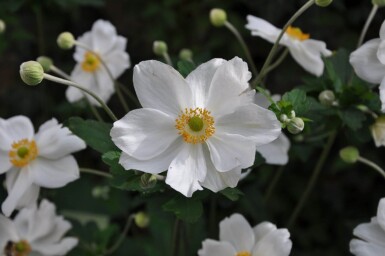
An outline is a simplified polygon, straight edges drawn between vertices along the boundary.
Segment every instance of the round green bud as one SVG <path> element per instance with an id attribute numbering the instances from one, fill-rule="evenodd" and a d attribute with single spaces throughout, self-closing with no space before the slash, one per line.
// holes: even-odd
<path id="1" fill-rule="evenodd" d="M 296 117 L 296 114 L 294 110 L 291 110 L 288 117 L 290 118 L 288 119 L 292 119 Z"/>
<path id="2" fill-rule="evenodd" d="M 282 123 L 287 123 L 289 120 L 288 116 L 285 114 L 281 114 L 279 118 Z"/>
<path id="3" fill-rule="evenodd" d="M 179 53 L 179 57 L 182 61 L 183 60 L 191 61 L 193 56 L 193 52 L 189 49 L 182 49 Z"/>
<path id="4" fill-rule="evenodd" d="M 20 66 L 20 74 L 22 81 L 28 85 L 32 85 L 33 86 L 39 84 L 43 80 L 44 76 L 44 72 L 43 68 L 40 63 L 39 63 L 35 61 L 29 61 L 22 63 Z"/>
<path id="5" fill-rule="evenodd" d="M 221 27 L 222 26 L 226 23 L 227 19 L 227 15 L 225 11 L 223 9 L 215 8 L 210 11 L 210 20 L 212 25 L 217 27 Z"/>
<path id="6" fill-rule="evenodd" d="M 43 68 L 44 72 L 48 72 L 50 71 L 52 66 L 53 66 L 53 62 L 51 58 L 45 56 L 41 56 L 37 58 L 36 61 L 40 63 Z"/>
<path id="7" fill-rule="evenodd" d="M 379 6 L 380 7 L 385 6 L 385 0 L 372 0 L 372 4 L 375 5 Z"/>
<path id="8" fill-rule="evenodd" d="M 347 163 L 354 163 L 358 160 L 359 156 L 359 152 L 358 149 L 352 146 L 349 146 L 344 148 L 339 151 L 339 156 L 340 154 L 341 159 Z"/>
<path id="9" fill-rule="evenodd" d="M 321 104 L 327 106 L 332 106 L 334 103 L 336 98 L 334 92 L 330 90 L 324 90 L 319 94 L 318 98 Z"/>
<path id="10" fill-rule="evenodd" d="M 5 32 L 6 28 L 6 25 L 4 21 L 0 19 L 0 34 Z"/>
<path id="11" fill-rule="evenodd" d="M 58 36 L 57 41 L 57 43 L 60 48 L 65 50 L 70 49 L 75 45 L 75 39 L 71 32 L 63 32 Z"/>
<path id="12" fill-rule="evenodd" d="M 291 133 L 293 134 L 297 134 L 301 132 L 304 128 L 305 125 L 303 120 L 301 118 L 295 117 L 292 119 L 291 119 L 287 126 L 287 130 Z"/>
<path id="13" fill-rule="evenodd" d="M 154 54 L 159 55 L 157 56 L 162 56 L 166 53 L 168 52 L 168 48 L 167 44 L 163 41 L 154 41 L 153 46 L 153 50 Z"/>
<path id="14" fill-rule="evenodd" d="M 156 185 L 157 181 L 157 180 L 156 176 L 153 175 L 148 173 L 144 173 L 141 177 L 140 180 L 140 184 L 141 188 L 145 189 L 149 189 L 154 187 Z"/>
<path id="15" fill-rule="evenodd" d="M 141 228 L 147 228 L 150 222 L 150 217 L 146 213 L 141 211 L 141 212 L 136 213 L 134 219 L 136 225 Z"/>
<path id="16" fill-rule="evenodd" d="M 334 1 L 332 0 L 315 0 L 315 4 L 321 7 L 327 7 L 329 5 Z"/>

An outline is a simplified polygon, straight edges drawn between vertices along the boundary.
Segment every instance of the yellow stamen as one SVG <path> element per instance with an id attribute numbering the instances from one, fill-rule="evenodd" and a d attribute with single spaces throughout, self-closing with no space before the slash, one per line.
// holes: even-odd
<path id="1" fill-rule="evenodd" d="M 95 55 L 96 54 L 89 51 L 85 53 L 83 62 L 82 62 L 81 66 L 84 72 L 93 72 L 97 70 L 100 66 L 101 63 L 100 62 L 99 56 Z"/>
<path id="2" fill-rule="evenodd" d="M 22 139 L 22 140 L 15 142 L 12 144 L 12 148 L 9 152 L 9 155 L 10 161 L 14 166 L 19 167 L 23 167 L 30 163 L 32 161 L 37 157 L 38 151 L 36 144 L 34 140 Z"/>
<path id="3" fill-rule="evenodd" d="M 241 251 L 239 252 L 234 256 L 251 256 L 251 254 L 249 252 L 245 251 Z"/>
<path id="4" fill-rule="evenodd" d="M 15 243 L 11 241 L 9 241 L 6 245 L 4 249 L 4 254 L 7 256 L 9 255 L 14 256 L 27 256 L 31 253 L 32 249 L 28 241 L 24 240 L 20 240 L 20 241 Z"/>
<path id="5" fill-rule="evenodd" d="M 286 34 L 295 39 L 302 41 L 306 40 L 310 38 L 310 34 L 307 34 L 303 33 L 301 29 L 296 27 L 289 26 L 285 32 L 286 32 Z"/>
<path id="6" fill-rule="evenodd" d="M 175 128 L 179 131 L 179 133 L 183 138 L 185 142 L 195 144 L 202 143 L 204 142 L 215 133 L 214 120 L 209 111 L 202 108 L 188 109 L 183 110 L 176 120 Z"/>

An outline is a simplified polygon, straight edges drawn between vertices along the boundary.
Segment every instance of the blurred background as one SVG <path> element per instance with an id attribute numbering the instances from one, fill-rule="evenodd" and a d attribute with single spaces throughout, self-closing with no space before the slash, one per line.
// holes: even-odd
<path id="1" fill-rule="evenodd" d="M 306 1 L 298 0 L 234 0 L 230 1 L 216 0 L 193 1 L 185 0 L 48 0 L 0 0 L 0 17 L 6 24 L 6 31 L 0 35 L 0 118 L 8 118 L 15 115 L 25 115 L 31 118 L 36 127 L 53 117 L 64 123 L 71 115 L 92 118 L 85 102 L 69 104 L 64 97 L 65 87 L 47 81 L 34 88 L 24 85 L 19 78 L 19 65 L 24 61 L 33 60 L 42 55 L 51 56 L 56 66 L 70 73 L 75 63 L 72 57 L 73 50 L 65 51 L 58 48 L 56 42 L 57 35 L 64 31 L 70 31 L 77 37 L 90 30 L 95 20 L 100 19 L 108 20 L 117 27 L 118 34 L 127 38 L 127 49 L 133 66 L 143 60 L 156 59 L 152 51 L 153 40 L 164 40 L 168 45 L 170 55 L 175 64 L 182 47 L 193 50 L 195 63 L 201 63 L 215 57 L 230 59 L 236 56 L 246 59 L 243 52 L 232 34 L 225 28 L 216 28 L 210 24 L 208 16 L 211 9 L 218 7 L 227 11 L 228 19 L 242 34 L 259 69 L 273 45 L 251 35 L 244 27 L 246 23 L 246 15 L 251 14 L 267 20 L 278 27 L 282 27 L 289 18 Z M 383 181 L 380 176 L 360 164 L 347 166 L 338 159 L 338 150 L 351 141 L 349 134 L 341 134 L 336 143 L 317 184 L 295 226 L 290 229 L 294 246 L 291 255 L 349 255 L 348 250 L 353 228 L 360 223 L 369 221 L 376 213 L 379 199 L 385 195 Z M 310 147 L 305 156 L 298 149 L 302 144 L 292 136 L 291 161 L 285 169 L 276 189 L 266 203 L 262 199 L 271 180 L 278 167 L 263 165 L 252 173 L 249 179 L 241 183 L 240 189 L 246 194 L 238 202 L 231 202 L 213 194 L 213 200 L 218 208 L 217 215 L 209 221 L 210 230 L 205 229 L 208 218 L 203 218 L 195 225 L 186 227 L 186 239 L 191 240 L 186 255 L 193 255 L 201 246 L 200 242 L 206 237 L 217 238 L 219 221 L 234 212 L 243 213 L 253 226 L 264 219 L 284 227 L 300 196 L 323 144 Z M 72 232 L 83 239 L 81 248 L 70 255 L 97 255 L 92 247 L 103 243 L 110 244 L 118 235 L 127 213 L 144 207 L 135 203 L 135 196 L 110 188 L 106 197 L 98 195 L 95 188 L 106 189 L 107 182 L 101 179 L 88 176 L 58 191 L 44 190 L 42 195 L 56 202 L 61 213 L 74 217 L 75 228 Z M 328 8 L 312 7 L 294 24 L 313 37 L 326 42 L 329 49 L 334 50 L 343 48 L 354 51 L 358 37 L 372 6 L 370 0 L 335 0 Z M 172 215 L 163 213 L 160 206 L 152 200 L 146 207 L 154 223 L 148 230 L 133 228 L 129 235 L 135 234 L 135 239 L 128 238 L 116 255 L 168 255 L 172 228 Z M 302 83 L 302 79 L 309 76 L 289 56 L 281 66 L 269 75 L 267 83 L 272 93 L 283 93 Z M 76 155 L 81 166 L 107 170 L 97 153 L 89 149 Z M 365 152 L 365 156 L 385 167 L 383 148 L 375 149 L 370 137 L 361 152 Z M 366 39 L 378 37 L 378 32 L 385 16 L 385 10 L 380 8 L 368 32 Z M 132 90 L 132 67 L 118 80 Z M 124 115 L 115 96 L 108 103 L 120 116 Z M 85 226 L 81 224 L 82 215 L 86 219 L 95 219 L 99 225 L 90 222 Z M 110 217 L 115 225 L 106 227 L 105 222 Z M 0 202 L 7 195 L 1 187 Z M 203 217 L 208 217 L 206 210 Z"/>

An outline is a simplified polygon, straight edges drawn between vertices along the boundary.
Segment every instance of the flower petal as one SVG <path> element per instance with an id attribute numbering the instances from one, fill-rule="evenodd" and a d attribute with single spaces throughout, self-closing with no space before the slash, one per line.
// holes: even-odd
<path id="1" fill-rule="evenodd" d="M 201 144 L 186 144 L 171 163 L 168 170 L 167 176 L 165 182 L 169 185 L 174 189 L 178 191 L 187 197 L 191 197 L 193 193 L 197 190 L 201 190 L 203 189 L 200 184 L 205 178 L 207 170 L 206 163 Z"/>
<path id="2" fill-rule="evenodd" d="M 381 40 L 385 40 L 385 22 L 383 22 L 380 29 L 379 34 Z"/>
<path id="3" fill-rule="evenodd" d="M 121 119 L 115 122 L 110 134 L 113 141 L 119 148 L 127 154 L 139 160 L 148 160 L 156 156 L 165 151 L 178 136 L 177 130 L 175 127 L 175 122 L 173 118 L 167 114 L 155 109 L 137 109 L 132 111 L 131 111 Z"/>
<path id="4" fill-rule="evenodd" d="M 290 234 L 287 229 L 277 229 L 277 230 L 269 232 L 267 235 L 263 236 L 263 238 L 257 242 L 252 251 L 252 256 L 288 256 L 290 253 L 292 247 L 292 243 L 290 239 Z"/>
<path id="5" fill-rule="evenodd" d="M 1 143 L 0 148 L 5 151 L 10 151 L 12 143 L 16 142 L 20 140 L 25 139 L 31 140 L 34 135 L 34 129 L 32 123 L 28 117 L 23 116 L 19 115 L 20 116 L 15 116 L 8 119 L 4 119 L 0 118 L 0 139 Z"/>
<path id="6" fill-rule="evenodd" d="M 226 241 L 232 244 L 237 252 L 244 251 L 251 251 L 255 241 L 254 233 L 251 227 L 245 218 L 241 215 L 236 213 L 226 218 L 220 222 L 220 241 Z"/>
<path id="7" fill-rule="evenodd" d="M 254 234 L 255 234 L 256 242 L 257 242 L 267 235 L 271 232 L 272 232 L 278 229 L 277 228 L 275 224 L 265 221 L 266 222 L 262 222 L 253 228 Z"/>
<path id="8" fill-rule="evenodd" d="M 384 248 L 385 248 L 385 232 L 381 227 L 378 222 L 377 218 L 373 218 L 370 223 L 364 223 L 359 225 L 353 230 L 353 234 L 359 238 L 368 242 L 376 244 Z"/>
<path id="9" fill-rule="evenodd" d="M 380 86 L 379 87 L 379 91 L 381 103 L 382 104 L 381 109 L 382 112 L 385 112 L 385 75 L 384 78 L 381 82 Z M 385 69 L 385 66 L 384 67 Z"/>
<path id="10" fill-rule="evenodd" d="M 92 85 L 95 84 L 96 77 L 89 74 L 83 71 L 81 67 L 81 64 L 76 64 L 74 70 L 72 71 L 70 76 L 72 81 L 76 82 L 77 83 L 83 87 L 83 88 L 88 89 L 92 88 Z M 78 89 L 74 87 L 69 87 L 66 91 L 66 97 L 69 102 L 74 102 L 78 101 L 84 97 L 85 97 L 85 93 Z"/>
<path id="11" fill-rule="evenodd" d="M 192 106 L 191 91 L 189 86 L 182 76 L 174 69 L 170 66 L 154 60 L 144 61 L 135 66 L 133 75 L 134 87 L 141 105 L 145 108 L 150 108 L 157 109 L 173 116 L 177 117 L 184 108 Z"/>
<path id="12" fill-rule="evenodd" d="M 43 255 L 65 255 L 71 250 L 78 244 L 78 239 L 73 237 L 67 237 L 65 238 L 60 240 L 59 242 L 55 243 L 41 243 L 33 244 L 33 250 L 42 254 Z"/>
<path id="13" fill-rule="evenodd" d="M 385 248 L 381 246 L 372 243 L 368 243 L 357 239 L 352 239 L 350 243 L 350 251 L 353 255 L 360 256 L 372 256 L 383 255 Z"/>
<path id="14" fill-rule="evenodd" d="M 103 20 L 97 20 L 93 25 L 91 30 L 92 44 L 93 42 L 92 48 L 94 51 L 101 55 L 108 52 L 113 48 L 116 43 L 117 39 L 117 33 L 115 28 L 109 21 Z"/>
<path id="15" fill-rule="evenodd" d="M 1 232 L 0 239 L 0 250 L 4 250 L 2 249 L 6 247 L 7 242 L 12 241 L 16 242 L 17 241 L 20 239 L 17 233 L 17 231 L 15 227 L 13 222 L 9 219 L 5 217 L 2 215 L 0 215 L 0 228 Z"/>
<path id="16" fill-rule="evenodd" d="M 89 31 L 90 32 L 86 32 L 82 35 L 77 38 L 76 41 L 82 44 L 87 46 L 92 49 L 93 49 L 93 44 L 91 32 Z M 85 53 L 88 51 L 83 47 L 77 46 L 75 47 L 75 51 L 73 57 L 78 63 L 79 63 L 83 62 L 85 55 Z"/>
<path id="17" fill-rule="evenodd" d="M 385 64 L 385 40 L 382 40 L 379 45 L 377 51 L 377 57 L 379 61 L 383 64 Z"/>
<path id="18" fill-rule="evenodd" d="M 62 187 L 71 182 L 79 178 L 79 168 L 77 162 L 73 156 L 67 156 L 62 158 L 54 160 L 47 159 L 39 157 L 32 162 L 29 167 L 34 183 L 42 187 L 49 188 L 57 188 Z"/>
<path id="19" fill-rule="evenodd" d="M 264 145 L 259 146 L 258 145 L 256 150 L 265 158 L 266 163 L 270 164 L 279 165 L 286 165 L 289 159 L 288 155 L 288 151 L 290 147 L 290 141 L 282 132 L 279 137 L 275 140 L 269 143 Z"/>
<path id="20" fill-rule="evenodd" d="M 202 248 L 198 251 L 198 255 L 201 256 L 233 256 L 237 253 L 234 248 L 231 244 L 225 241 L 217 241 L 209 239 L 207 239 L 202 242 Z"/>
<path id="21" fill-rule="evenodd" d="M 0 174 L 2 174 L 6 172 L 10 169 L 11 169 L 13 165 L 12 164 L 10 161 L 8 154 L 10 152 L 0 149 Z"/>
<path id="22" fill-rule="evenodd" d="M 245 27 L 251 31 L 253 36 L 259 36 L 268 41 L 274 44 L 282 30 L 277 28 L 268 22 L 258 17 L 253 16 L 248 14 L 247 19 L 248 22 Z"/>
<path id="23" fill-rule="evenodd" d="M 371 83 L 377 84 L 381 82 L 385 76 L 385 66 L 378 60 L 377 55 L 377 50 L 381 41 L 380 39 L 372 39 L 367 42 L 355 51 L 351 53 L 349 60 L 354 69 L 356 74 L 361 78 Z"/>
<path id="24" fill-rule="evenodd" d="M 385 235 L 385 198 L 382 198 L 379 203 L 377 213 L 377 220 L 379 224 L 384 232 Z M 384 241 L 385 243 L 385 238 Z"/>
<path id="25" fill-rule="evenodd" d="M 146 160 L 140 160 L 132 157 L 126 153 L 122 152 L 119 162 L 126 170 L 132 170 L 130 169 L 138 170 L 143 172 L 155 174 L 160 173 L 167 170 L 173 160 L 177 155 L 180 151 L 182 146 L 185 144 L 182 139 L 177 139 L 163 152 L 156 156 L 150 159 Z"/>
<path id="26" fill-rule="evenodd" d="M 115 78 L 119 77 L 126 69 L 130 67 L 130 59 L 129 55 L 125 52 L 126 45 L 126 41 L 127 41 L 124 37 L 118 36 L 116 43 L 111 51 L 107 53 L 103 56 L 103 59 L 111 72 L 112 76 Z"/>
<path id="27" fill-rule="evenodd" d="M 194 100 L 195 107 L 206 107 L 206 102 L 208 95 L 209 89 L 214 75 L 217 70 L 220 66 L 226 62 L 225 60 L 217 58 L 218 59 L 213 59 L 207 62 L 202 64 L 190 73 L 186 78 L 187 83 L 189 84 L 192 89 L 192 92 Z"/>

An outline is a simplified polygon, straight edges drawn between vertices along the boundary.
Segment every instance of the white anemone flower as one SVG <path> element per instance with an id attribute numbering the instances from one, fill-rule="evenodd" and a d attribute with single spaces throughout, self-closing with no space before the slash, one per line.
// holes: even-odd
<path id="1" fill-rule="evenodd" d="M 310 39 L 310 35 L 302 32 L 299 28 L 290 26 L 285 32 L 279 43 L 279 44 L 287 47 L 291 55 L 297 63 L 310 73 L 316 76 L 322 76 L 324 68 L 324 63 L 321 56 L 328 57 L 333 53 L 326 48 L 325 42 L 317 40 Z M 282 30 L 274 26 L 268 22 L 260 18 L 248 14 L 247 18 L 248 22 L 245 27 L 250 30 L 252 35 L 261 37 L 271 43 L 275 43 L 279 36 Z"/>
<path id="2" fill-rule="evenodd" d="M 25 208 L 20 211 L 12 221 L 0 214 L 0 255 L 25 256 L 29 255 L 38 256 L 60 256 L 65 255 L 78 244 L 78 239 L 73 237 L 63 237 L 67 231 L 71 229 L 72 225 L 61 216 L 57 216 L 55 206 L 47 200 L 43 200 L 38 208 L 36 204 L 30 208 Z"/>
<path id="3" fill-rule="evenodd" d="M 115 92 L 114 83 L 109 76 L 106 69 L 101 62 L 100 59 L 104 62 L 110 71 L 114 79 L 120 76 L 126 69 L 130 67 L 130 62 L 129 55 L 125 52 L 126 44 L 126 38 L 117 35 L 116 29 L 110 22 L 102 20 L 97 20 L 93 25 L 91 31 L 87 32 L 78 38 L 77 42 L 88 47 L 92 52 L 80 46 L 76 46 L 74 57 L 77 63 L 71 74 L 71 79 L 86 88 L 92 91 L 100 97 L 103 101 L 107 102 L 113 93 Z M 82 91 L 73 87 L 69 87 L 66 92 L 67 100 L 74 103 L 86 96 Z M 86 95 L 93 104 L 98 105 L 98 103 L 91 97 Z M 94 53 L 98 55 L 97 57 Z"/>
<path id="4" fill-rule="evenodd" d="M 168 170 L 166 181 L 172 188 L 189 197 L 197 190 L 203 190 L 202 186 L 216 192 L 227 187 L 235 187 L 240 179 L 242 169 L 250 166 L 254 163 L 256 147 L 260 145 L 269 143 L 277 138 L 281 132 L 280 123 L 273 112 L 260 107 L 253 103 L 255 91 L 243 92 L 249 88 L 248 80 L 252 77 L 245 62 L 237 57 L 229 61 L 221 59 L 214 59 L 199 66 L 184 79 L 179 73 L 170 66 L 154 60 L 142 62 L 135 66 L 133 78 L 136 92 L 143 109 L 133 110 L 121 119 L 114 123 L 111 133 L 112 140 L 123 151 L 119 163 L 128 170 L 134 169 L 149 173 L 156 174 Z"/>
<path id="5" fill-rule="evenodd" d="M 79 138 L 71 133 L 68 128 L 64 127 L 58 123 L 56 119 L 52 119 L 41 125 L 38 132 L 34 135 L 34 129 L 32 123 L 27 117 L 21 116 L 17 116 L 7 119 L 0 119 L 0 174 L 6 173 L 6 187 L 8 191 L 8 196 L 2 204 L 2 211 L 8 217 L 17 207 L 18 209 L 33 204 L 36 200 L 39 193 L 39 187 L 52 188 L 56 188 L 61 187 L 79 178 L 79 168 L 75 159 L 71 154 L 86 147 L 85 143 Z"/>
<path id="6" fill-rule="evenodd" d="M 234 214 L 227 218 L 226 218 L 220 222 L 220 228 L 219 241 L 208 239 L 202 242 L 202 248 L 198 252 L 198 256 L 289 256 L 292 247 L 292 243 L 290 239 L 290 234 L 287 229 L 277 229 L 276 225 L 269 222 L 263 222 L 252 228 L 245 218 L 239 214 Z"/>
<path id="7" fill-rule="evenodd" d="M 385 21 L 384 21 L 379 32 L 380 38 L 370 40 L 350 54 L 350 62 L 353 67 L 355 72 L 357 76 L 366 81 L 375 84 L 380 84 L 379 91 L 380 89 L 380 97 L 382 104 L 382 112 L 385 112 Z"/>
<path id="8" fill-rule="evenodd" d="M 352 239 L 350 243 L 350 252 L 357 256 L 375 256 L 384 255 L 385 249 L 385 198 L 382 198 L 379 203 L 377 212 L 377 216 L 372 218 L 370 223 L 366 223 L 358 225 L 353 231 L 353 234 L 360 239 Z"/>

